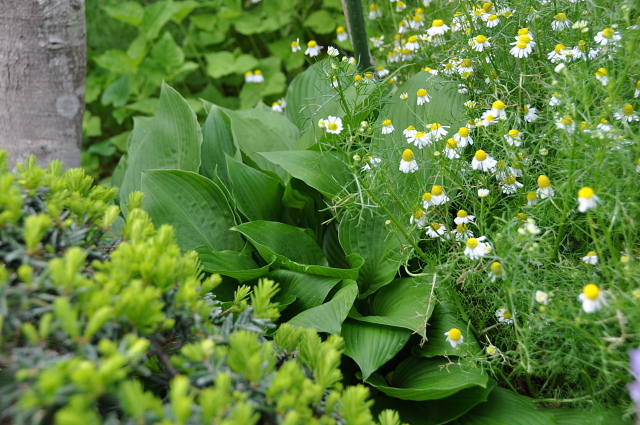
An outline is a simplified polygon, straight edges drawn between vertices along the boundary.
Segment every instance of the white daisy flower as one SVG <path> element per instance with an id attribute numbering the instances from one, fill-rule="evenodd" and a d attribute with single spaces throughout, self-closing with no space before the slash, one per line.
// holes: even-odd
<path id="1" fill-rule="evenodd" d="M 415 162 L 415 157 L 414 152 L 410 149 L 405 149 L 401 158 L 399 170 L 405 173 L 412 173 L 418 170 L 418 165 L 416 161 Z"/>
<path id="2" fill-rule="evenodd" d="M 474 170 L 487 171 L 494 171 L 497 164 L 497 161 L 486 153 L 484 150 L 478 150 L 475 154 L 471 164 Z"/>
<path id="3" fill-rule="evenodd" d="M 582 303 L 583 310 L 587 313 L 593 313 L 603 308 L 603 306 L 607 304 L 606 294 L 595 284 L 588 284 L 583 288 L 583 292 L 579 295 L 579 299 Z"/>
<path id="4" fill-rule="evenodd" d="M 464 252 L 464 255 L 468 256 L 470 259 L 475 260 L 486 255 L 487 251 L 487 244 L 483 242 L 486 238 L 485 235 L 477 238 L 472 237 L 467 240 Z"/>
<path id="5" fill-rule="evenodd" d="M 586 256 L 582 257 L 582 261 L 586 263 L 586 264 L 593 265 L 593 266 L 597 265 L 599 261 L 599 257 L 595 251 L 589 251 Z"/>
<path id="6" fill-rule="evenodd" d="M 457 328 L 453 328 L 443 334 L 447 336 L 446 341 L 450 343 L 453 348 L 455 348 L 462 344 L 464 341 L 464 336 L 463 336 L 461 331 Z"/>
<path id="7" fill-rule="evenodd" d="M 578 191 L 578 203 L 579 201 L 578 211 L 584 213 L 590 209 L 594 209 L 601 201 L 599 197 L 595 194 L 594 190 L 590 187 L 584 187 Z"/>

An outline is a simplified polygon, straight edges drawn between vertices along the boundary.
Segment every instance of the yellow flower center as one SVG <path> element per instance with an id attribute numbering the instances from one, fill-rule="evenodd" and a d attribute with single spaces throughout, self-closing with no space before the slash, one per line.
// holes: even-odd
<path id="1" fill-rule="evenodd" d="M 419 89 L 417 92 L 417 96 L 419 97 L 423 97 L 427 96 L 428 92 L 426 89 Z"/>
<path id="2" fill-rule="evenodd" d="M 410 149 L 406 149 L 403 153 L 402 158 L 404 161 L 409 162 L 414 160 L 414 152 Z"/>
<path id="3" fill-rule="evenodd" d="M 458 143 L 455 139 L 451 138 L 450 137 L 447 141 L 447 148 L 450 149 L 455 149 L 458 147 Z"/>
<path id="4" fill-rule="evenodd" d="M 487 159 L 487 155 L 485 151 L 483 150 L 478 150 L 475 155 L 475 159 L 479 161 L 484 161 Z"/>
<path id="5" fill-rule="evenodd" d="M 437 20 L 434 20 L 432 25 L 435 27 L 442 27 L 444 25 L 444 21 L 440 19 L 435 19 Z"/>
<path id="6" fill-rule="evenodd" d="M 478 240 L 475 238 L 471 238 L 469 239 L 468 239 L 466 244 L 468 248 L 473 249 L 475 249 L 478 245 Z"/>
<path id="7" fill-rule="evenodd" d="M 468 216 L 468 213 L 464 210 L 459 210 L 457 214 L 457 217 L 462 218 L 464 218 Z"/>
<path id="8" fill-rule="evenodd" d="M 406 130 L 411 131 L 417 129 L 413 126 L 408 126 Z"/>
<path id="9" fill-rule="evenodd" d="M 485 43 L 488 40 L 486 36 L 482 35 L 480 35 L 476 37 L 476 41 L 481 44 Z"/>
<path id="10" fill-rule="evenodd" d="M 492 21 L 498 19 L 498 16 L 495 14 L 491 14 L 488 19 L 488 21 Z"/>
<path id="11" fill-rule="evenodd" d="M 564 117 L 561 122 L 564 125 L 572 125 L 573 123 L 573 118 L 570 116 L 568 115 Z"/>
<path id="12" fill-rule="evenodd" d="M 415 138 L 421 138 L 425 136 L 426 134 L 427 133 L 420 131 L 422 132 L 417 132 L 415 136 Z"/>
<path id="13" fill-rule="evenodd" d="M 539 188 L 544 189 L 549 188 L 551 185 L 550 179 L 545 175 L 540 175 L 538 178 L 538 184 Z"/>
<path id="14" fill-rule="evenodd" d="M 354 80 L 356 82 L 360 82 L 363 78 L 363 76 L 359 74 L 357 75 L 355 75 Z"/>
<path id="15" fill-rule="evenodd" d="M 486 121 L 489 122 L 493 122 L 495 119 L 496 118 L 492 115 L 487 115 L 485 118 Z"/>
<path id="16" fill-rule="evenodd" d="M 436 196 L 440 196 L 443 194 L 443 190 L 442 186 L 435 185 L 432 189 L 432 193 Z"/>
<path id="17" fill-rule="evenodd" d="M 432 223 L 431 226 L 432 229 L 436 231 L 440 229 L 441 228 L 441 224 L 437 223 Z"/>
<path id="18" fill-rule="evenodd" d="M 623 109 L 624 114 L 628 116 L 633 115 L 635 111 L 634 110 L 633 106 L 630 104 L 628 104 L 624 106 Z"/>
<path id="19" fill-rule="evenodd" d="M 497 274 L 497 275 L 502 274 L 503 270 L 500 262 L 494 262 L 490 267 L 492 273 Z"/>
<path id="20" fill-rule="evenodd" d="M 508 133 L 511 137 L 518 138 L 520 135 L 519 130 L 515 129 L 513 129 L 508 132 Z"/>
<path id="21" fill-rule="evenodd" d="M 410 36 L 408 40 L 411 43 L 416 43 L 418 40 L 417 36 Z"/>
<path id="22" fill-rule="evenodd" d="M 603 30 L 603 35 L 608 38 L 611 38 L 614 34 L 615 33 L 613 29 L 609 28 L 605 28 L 607 29 Z"/>
<path id="23" fill-rule="evenodd" d="M 537 199 L 537 194 L 534 192 L 528 192 L 527 195 L 527 199 L 528 201 L 532 201 L 536 199 Z"/>
<path id="24" fill-rule="evenodd" d="M 600 77 L 607 76 L 608 74 L 608 70 L 605 68 L 600 68 L 595 72 L 596 76 Z"/>
<path id="25" fill-rule="evenodd" d="M 488 13 L 492 11 L 494 7 L 492 3 L 491 2 L 487 2 L 482 5 L 482 9 L 483 9 L 485 13 Z"/>
<path id="26" fill-rule="evenodd" d="M 505 104 L 501 101 L 500 100 L 493 102 L 492 107 L 492 108 L 500 110 L 502 110 L 505 108 Z"/>
<path id="27" fill-rule="evenodd" d="M 466 127 L 461 127 L 458 133 L 460 137 L 468 137 L 469 135 L 469 129 Z"/>
<path id="28" fill-rule="evenodd" d="M 567 19 L 567 15 L 564 13 L 558 13 L 555 17 L 556 20 L 562 22 L 566 21 Z"/>
<path id="29" fill-rule="evenodd" d="M 416 212 L 414 215 L 415 219 L 419 219 L 423 217 L 424 217 L 425 213 L 424 210 L 421 209 L 417 211 Z"/>
<path id="30" fill-rule="evenodd" d="M 503 314 L 504 319 L 508 319 L 507 320 L 512 318 L 512 314 L 507 310 L 506 309 L 503 313 Z"/>
<path id="31" fill-rule="evenodd" d="M 467 232 L 468 230 L 468 225 L 466 224 L 461 224 L 456 226 L 456 230 L 459 234 L 463 234 Z"/>
<path id="32" fill-rule="evenodd" d="M 589 284 L 584 287 L 583 292 L 589 300 L 594 300 L 598 299 L 600 291 L 599 287 L 595 284 Z"/>
<path id="33" fill-rule="evenodd" d="M 521 223 L 525 222 L 527 219 L 527 215 L 524 213 L 518 213 L 516 217 L 518 222 Z"/>
<path id="34" fill-rule="evenodd" d="M 461 63 L 461 66 L 467 68 L 468 68 L 472 66 L 472 60 L 468 59 L 463 59 Z"/>
<path id="35" fill-rule="evenodd" d="M 386 120 L 384 120 L 382 124 L 385 126 L 389 126 L 392 125 L 392 120 L 388 119 Z"/>
<path id="36" fill-rule="evenodd" d="M 413 19 L 414 22 L 422 22 L 423 18 L 421 15 L 416 15 Z"/>
<path id="37" fill-rule="evenodd" d="M 340 26 L 336 29 L 337 34 L 344 34 L 346 30 L 345 29 L 344 27 Z"/>
<path id="38" fill-rule="evenodd" d="M 520 35 L 520 36 L 529 34 L 529 32 L 528 28 L 523 28 L 518 31 L 518 35 Z"/>
<path id="39" fill-rule="evenodd" d="M 329 124 L 329 129 L 333 131 L 339 130 L 338 129 L 339 127 L 337 123 L 333 122 Z"/>
<path id="40" fill-rule="evenodd" d="M 555 48 L 555 52 L 559 54 L 563 51 L 566 50 L 566 46 L 562 44 L 557 44 Z"/>
<path id="41" fill-rule="evenodd" d="M 457 328 L 453 328 L 449 331 L 449 335 L 448 335 L 451 340 L 456 341 L 460 340 L 462 337 L 462 332 Z"/>
<path id="42" fill-rule="evenodd" d="M 510 176 L 505 179 L 505 183 L 509 185 L 512 185 L 516 183 L 516 177 L 512 176 Z"/>
<path id="43" fill-rule="evenodd" d="M 317 45 L 316 41 L 312 40 L 307 43 L 307 44 L 309 48 L 313 48 L 317 47 Z"/>
<path id="44" fill-rule="evenodd" d="M 425 201 L 430 201 L 432 198 L 432 194 L 428 192 L 427 192 L 423 194 L 422 199 Z"/>
<path id="45" fill-rule="evenodd" d="M 581 198 L 585 199 L 589 199 L 593 197 L 595 193 L 593 189 L 590 187 L 583 187 L 583 188 L 579 190 L 578 195 Z"/>
<path id="46" fill-rule="evenodd" d="M 375 4 L 371 4 L 370 7 L 370 11 L 375 12 L 378 10 L 378 6 Z"/>
<path id="47" fill-rule="evenodd" d="M 251 71 L 247 71 L 247 73 L 246 71 L 244 75 L 246 79 L 248 77 L 249 77 L 253 75 L 253 72 Z"/>

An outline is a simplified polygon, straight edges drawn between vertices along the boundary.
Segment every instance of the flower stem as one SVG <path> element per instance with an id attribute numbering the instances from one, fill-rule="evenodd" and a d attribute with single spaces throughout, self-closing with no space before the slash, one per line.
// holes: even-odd
<path id="1" fill-rule="evenodd" d="M 363 72 L 370 68 L 375 66 L 374 62 L 369 50 L 362 3 L 360 0 L 342 0 L 343 7 L 352 42 L 354 48 L 354 52 L 357 62 L 358 69 Z"/>

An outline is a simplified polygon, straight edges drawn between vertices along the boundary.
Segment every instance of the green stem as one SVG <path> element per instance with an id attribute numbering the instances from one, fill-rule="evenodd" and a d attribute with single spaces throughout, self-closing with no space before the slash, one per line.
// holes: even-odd
<path id="1" fill-rule="evenodd" d="M 361 0 L 342 0 L 343 7 L 353 46 L 358 68 L 362 72 L 375 66 L 373 59 L 369 50 L 363 9 Z"/>

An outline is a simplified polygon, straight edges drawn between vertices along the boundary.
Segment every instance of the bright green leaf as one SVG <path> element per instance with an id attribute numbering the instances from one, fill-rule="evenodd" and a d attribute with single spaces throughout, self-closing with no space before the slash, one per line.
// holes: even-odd
<path id="1" fill-rule="evenodd" d="M 176 91 L 164 83 L 161 90 L 158 113 L 148 125 L 148 131 L 141 132 L 134 129 L 128 155 L 128 164 L 120 192 L 121 202 L 125 202 L 131 192 L 141 188 L 141 174 L 143 170 L 156 169 L 171 169 L 197 172 L 200 166 L 200 152 L 202 140 L 202 133 L 196 116 L 187 103 Z"/>
<path id="2" fill-rule="evenodd" d="M 241 251 L 244 245 L 243 241 L 237 233 L 228 231 L 235 223 L 235 218 L 224 193 L 214 182 L 204 177 L 192 172 L 176 170 L 148 170 L 143 172 L 142 189 L 145 194 L 145 207 L 156 225 L 165 224 L 171 224 L 176 230 L 176 237 L 178 244 L 182 250 L 196 249 L 204 245 L 214 251 L 221 251 L 230 250 Z"/>
<path id="3" fill-rule="evenodd" d="M 390 385 L 382 376 L 374 374 L 366 381 L 386 394 L 390 396 L 406 400 L 422 401 L 440 399 L 450 396 L 464 389 L 477 386 L 486 387 L 489 379 L 487 374 L 475 365 L 467 362 L 461 363 L 454 363 L 447 358 L 425 359 L 410 357 L 398 365 L 392 376 L 392 381 Z"/>
<path id="4" fill-rule="evenodd" d="M 270 266 L 268 265 L 261 267 L 257 265 L 250 255 L 235 251 L 213 251 L 209 248 L 204 246 L 196 249 L 202 262 L 203 270 L 209 273 L 216 273 L 225 276 L 231 277 L 241 282 L 255 279 L 264 276 L 268 271 Z"/>
<path id="5" fill-rule="evenodd" d="M 212 105 L 210 112 L 202 128 L 203 137 L 202 150 L 202 162 L 200 170 L 200 174 L 212 179 L 217 170 L 218 175 L 228 188 L 232 187 L 228 176 L 226 154 L 239 160 L 240 156 L 239 150 L 235 144 L 231 128 L 230 118 L 221 108 L 216 105 Z"/>
<path id="6" fill-rule="evenodd" d="M 161 38 L 157 42 L 151 51 L 151 56 L 156 60 L 164 65 L 168 69 L 176 68 L 180 66 L 184 63 L 185 57 L 184 53 L 180 47 L 178 46 L 169 32 L 165 32 Z"/>
<path id="7" fill-rule="evenodd" d="M 112 49 L 95 58 L 95 61 L 98 66 L 118 74 L 134 74 L 138 71 L 139 61 L 129 57 L 124 51 Z"/>
<path id="8" fill-rule="evenodd" d="M 366 211 L 361 214 L 347 213 L 341 218 L 339 230 L 340 244 L 347 255 L 357 253 L 365 260 L 358 277 L 358 283 L 360 287 L 361 297 L 371 294 L 394 279 L 396 275 L 401 261 L 400 254 L 402 243 L 397 234 L 389 232 L 389 227 L 386 223 L 386 218 L 373 210 Z"/>
<path id="9" fill-rule="evenodd" d="M 362 322 L 348 319 L 343 323 L 341 334 L 345 341 L 345 346 L 344 353 L 355 361 L 359 366 L 362 372 L 362 379 L 365 380 L 380 367 L 386 363 L 391 359 L 405 346 L 411 335 L 412 331 L 404 329 L 377 324 Z"/>
<path id="10" fill-rule="evenodd" d="M 122 2 L 115 6 L 104 5 L 102 8 L 110 17 L 135 26 L 139 26 L 142 22 L 144 15 L 144 8 L 137 2 Z"/>
<path id="11" fill-rule="evenodd" d="M 174 12 L 173 8 L 174 5 L 172 0 L 168 0 L 166 1 L 161 1 L 151 4 L 145 8 L 144 18 L 142 22 L 141 29 L 146 36 L 148 40 L 155 40 L 158 36 L 161 30 L 170 20 Z"/>
<path id="12" fill-rule="evenodd" d="M 351 181 L 352 175 L 346 164 L 329 151 L 325 153 L 307 150 L 293 150 L 289 151 L 269 152 L 260 152 L 260 155 L 269 161 L 281 166 L 293 176 L 303 181 L 310 186 L 316 189 L 325 195 L 331 198 L 342 194 L 349 185 Z"/>
<path id="13" fill-rule="evenodd" d="M 507 389 L 496 387 L 491 393 L 487 402 L 480 404 L 463 416 L 450 424 L 453 425 L 554 425 L 558 423 L 550 412 L 537 407 L 533 401 L 523 396 L 518 395 Z M 594 423 L 593 422 L 581 422 L 581 424 Z"/>
<path id="14" fill-rule="evenodd" d="M 250 220 L 277 220 L 280 216 L 282 205 L 282 199 L 284 192 L 284 188 L 281 182 L 271 177 L 260 171 L 250 167 L 228 156 L 227 157 L 227 167 L 232 186 L 231 191 L 237 206 L 241 213 Z"/>
<path id="15" fill-rule="evenodd" d="M 235 57 L 233 53 L 225 51 L 210 53 L 204 55 L 207 63 L 207 74 L 213 78 L 217 79 L 235 72 Z"/>
<path id="16" fill-rule="evenodd" d="M 324 301 L 333 287 L 337 285 L 341 280 L 340 278 L 321 276 L 296 272 L 284 269 L 279 269 L 269 273 L 269 278 L 279 283 L 282 292 L 294 295 L 296 300 L 287 311 L 294 311 L 298 313 L 311 308 L 321 305 Z"/>
<path id="17" fill-rule="evenodd" d="M 297 327 L 313 328 L 319 331 L 334 334 L 340 334 L 342 325 L 356 298 L 358 290 L 355 281 L 345 281 L 342 285 L 341 289 L 337 291 L 331 300 L 320 305 L 307 310 L 299 314 L 287 323 Z"/>
<path id="18" fill-rule="evenodd" d="M 101 101 L 102 105 L 108 105 L 113 104 L 114 107 L 119 107 L 124 106 L 127 102 L 129 98 L 130 94 L 130 84 L 128 76 L 123 76 L 110 85 L 103 93 L 101 97 Z"/>
<path id="19" fill-rule="evenodd" d="M 311 29 L 314 32 L 318 34 L 328 34 L 333 32 L 336 28 L 336 21 L 334 16 L 326 10 L 322 9 L 312 13 L 304 22 L 304 26 Z"/>

